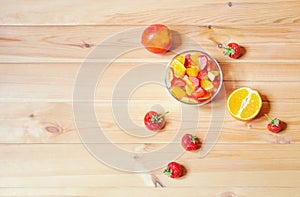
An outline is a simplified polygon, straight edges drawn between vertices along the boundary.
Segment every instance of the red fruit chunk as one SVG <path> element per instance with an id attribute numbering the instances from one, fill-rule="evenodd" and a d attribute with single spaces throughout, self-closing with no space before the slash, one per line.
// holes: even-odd
<path id="1" fill-rule="evenodd" d="M 193 92 L 192 96 L 199 100 L 199 99 L 203 98 L 207 95 L 207 91 L 201 87 L 200 87 L 196 88 L 197 89 Z"/>
<path id="2" fill-rule="evenodd" d="M 190 68 L 192 63 L 191 54 L 187 54 L 185 57 L 185 61 L 184 65 L 186 68 Z"/>
<path id="3" fill-rule="evenodd" d="M 181 78 L 177 78 L 175 76 L 171 82 L 171 87 L 176 86 L 180 87 L 184 87 L 186 84 L 186 82 Z"/>
<path id="4" fill-rule="evenodd" d="M 208 62 L 208 58 L 204 55 L 199 56 L 198 58 L 200 65 L 200 70 L 204 70 L 206 67 Z"/>
<path id="5" fill-rule="evenodd" d="M 198 87 L 200 83 L 198 78 L 194 77 L 189 77 L 189 80 L 193 83 L 195 87 Z"/>
<path id="6" fill-rule="evenodd" d="M 213 71 L 217 70 L 217 67 L 214 61 L 210 60 L 209 59 L 208 64 L 207 70 L 209 71 Z"/>

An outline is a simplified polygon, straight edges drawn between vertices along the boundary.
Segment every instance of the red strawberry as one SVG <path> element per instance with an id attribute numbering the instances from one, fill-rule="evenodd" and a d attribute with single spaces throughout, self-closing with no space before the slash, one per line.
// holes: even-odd
<path id="1" fill-rule="evenodd" d="M 268 130 L 274 133 L 277 133 L 281 131 L 283 126 L 283 122 L 281 120 L 277 119 L 278 118 L 273 119 L 267 114 L 264 115 L 268 118 L 269 122 L 269 124 L 267 126 Z"/>
<path id="2" fill-rule="evenodd" d="M 182 138 L 182 139 L 181 143 L 184 149 L 188 151 L 190 151 L 197 150 L 199 147 L 199 139 L 197 137 L 192 135 L 193 134 L 185 134 Z"/>
<path id="3" fill-rule="evenodd" d="M 230 43 L 228 44 L 224 47 L 225 51 L 224 49 L 224 54 L 230 56 L 228 57 L 233 58 L 235 59 L 239 57 L 241 53 L 241 51 L 240 46 L 236 43 Z"/>
<path id="4" fill-rule="evenodd" d="M 172 178 L 178 178 L 182 176 L 182 166 L 176 162 L 173 162 L 169 163 L 167 167 L 164 171 L 164 174 Z"/>

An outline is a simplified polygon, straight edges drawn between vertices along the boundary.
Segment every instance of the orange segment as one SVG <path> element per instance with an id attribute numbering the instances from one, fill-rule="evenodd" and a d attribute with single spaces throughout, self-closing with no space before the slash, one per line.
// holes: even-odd
<path id="1" fill-rule="evenodd" d="M 231 93 L 227 100 L 227 108 L 231 115 L 235 118 L 241 120 L 249 120 L 255 118 L 260 111 L 262 105 L 262 101 L 260 96 L 258 92 L 254 90 L 250 89 L 252 88 L 243 87 L 236 90 Z"/>

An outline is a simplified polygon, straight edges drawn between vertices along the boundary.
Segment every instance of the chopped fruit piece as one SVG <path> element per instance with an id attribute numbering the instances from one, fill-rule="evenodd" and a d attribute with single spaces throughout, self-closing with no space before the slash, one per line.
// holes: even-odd
<path id="1" fill-rule="evenodd" d="M 181 55 L 179 55 L 174 59 L 176 60 L 182 64 L 184 65 L 185 63 L 185 57 Z"/>
<path id="2" fill-rule="evenodd" d="M 193 83 L 195 87 L 198 87 L 200 83 L 198 78 L 194 77 L 189 77 L 189 80 Z"/>
<path id="3" fill-rule="evenodd" d="M 205 78 L 201 80 L 201 88 L 202 86 L 205 90 L 210 92 L 213 91 L 214 87 L 212 83 L 212 82 L 207 79 L 206 80 Z"/>
<path id="4" fill-rule="evenodd" d="M 197 52 L 191 55 L 191 59 L 193 63 L 195 66 L 199 66 L 200 65 L 198 57 L 203 54 L 199 52 Z"/>
<path id="5" fill-rule="evenodd" d="M 189 95 L 190 96 L 195 89 L 195 87 L 192 81 L 191 82 L 187 76 L 185 76 L 184 79 L 186 82 L 185 90 L 186 90 L 187 95 Z"/>
<path id="6" fill-rule="evenodd" d="M 208 72 L 208 79 L 209 77 L 210 81 L 214 81 L 215 77 L 215 75 L 214 75 L 210 72 Z"/>
<path id="7" fill-rule="evenodd" d="M 194 91 L 195 87 L 193 83 L 191 82 L 187 76 L 184 76 L 184 79 L 186 83 L 185 90 L 188 96 L 189 95 L 190 96 L 193 91 Z"/>
<path id="8" fill-rule="evenodd" d="M 217 67 L 214 61 L 210 60 L 208 62 L 207 70 L 209 71 L 213 71 L 217 70 Z"/>
<path id="9" fill-rule="evenodd" d="M 174 78 L 173 68 L 169 68 L 167 72 L 167 74 L 166 78 L 168 83 Z"/>
<path id="10" fill-rule="evenodd" d="M 185 60 L 184 65 L 186 68 L 190 68 L 192 65 L 192 63 L 191 54 L 187 54 L 185 57 Z"/>
<path id="11" fill-rule="evenodd" d="M 176 59 L 172 62 L 172 63 L 174 71 L 174 73 L 175 77 L 180 78 L 181 78 L 185 75 L 186 69 L 182 63 Z"/>
<path id="12" fill-rule="evenodd" d="M 198 57 L 198 58 L 200 65 L 200 70 L 204 70 L 205 69 L 207 65 L 208 59 L 205 55 L 202 55 Z"/>
<path id="13" fill-rule="evenodd" d="M 172 95 L 175 95 L 173 96 L 180 100 L 184 97 L 186 96 L 186 92 L 181 88 L 177 86 L 174 86 L 171 90 Z"/>
<path id="14" fill-rule="evenodd" d="M 173 78 L 173 81 L 172 79 L 171 84 L 172 88 L 174 86 L 183 87 L 187 84 L 186 83 L 182 78 Z"/>
<path id="15" fill-rule="evenodd" d="M 208 93 L 204 96 L 205 97 L 199 98 L 198 99 L 199 102 L 203 102 L 207 100 L 211 97 L 211 93 L 210 92 L 206 92 Z"/>
<path id="16" fill-rule="evenodd" d="M 193 97 L 197 98 L 198 99 L 205 97 L 207 95 L 207 91 L 204 89 L 200 87 L 196 88 L 196 89 L 193 93 L 193 95 L 192 93 Z"/>
<path id="17" fill-rule="evenodd" d="M 256 117 L 260 111 L 260 110 L 262 106 L 262 101 L 260 96 L 258 92 L 249 88 L 245 87 L 236 90 L 231 93 L 228 98 L 226 106 L 231 115 L 235 118 L 239 120 L 250 120 Z"/>
<path id="18" fill-rule="evenodd" d="M 198 68 L 194 67 L 190 67 L 192 68 L 188 68 L 187 67 L 186 72 L 188 75 L 188 76 L 197 77 L 198 75 Z"/>
<path id="19" fill-rule="evenodd" d="M 211 80 L 209 81 L 214 81 L 215 79 L 219 74 L 219 72 L 217 71 L 212 71 L 208 72 L 208 78 Z"/>
<path id="20" fill-rule="evenodd" d="M 187 103 L 191 103 L 195 104 L 199 102 L 198 101 L 192 98 L 187 97 L 183 97 L 181 100 L 182 102 Z"/>
<path id="21" fill-rule="evenodd" d="M 208 74 L 207 70 L 201 70 L 198 75 L 197 77 L 200 79 L 198 80 L 200 80 L 206 77 Z"/>

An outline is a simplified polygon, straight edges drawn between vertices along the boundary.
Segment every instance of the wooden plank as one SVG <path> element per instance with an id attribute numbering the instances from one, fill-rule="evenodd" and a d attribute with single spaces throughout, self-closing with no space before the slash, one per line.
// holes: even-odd
<path id="1" fill-rule="evenodd" d="M 77 63 L 42 63 L 30 64 L 27 63 L 23 64 L 0 64 L 0 82 L 3 89 L 6 86 L 13 85 L 20 86 L 24 85 L 29 86 L 41 87 L 41 91 L 36 91 L 36 94 L 44 92 L 46 90 L 55 94 L 69 94 L 75 84 L 76 78 L 81 67 L 84 66 Z M 224 81 L 227 82 L 236 81 L 243 82 L 256 81 L 269 83 L 270 82 L 295 82 L 300 81 L 300 79 L 297 73 L 300 73 L 300 68 L 298 63 L 288 63 L 284 65 L 281 63 L 258 63 L 236 62 L 220 62 L 223 74 Z M 107 69 L 104 74 L 100 79 L 104 85 L 109 83 L 108 81 L 116 82 L 124 75 L 132 69 L 144 64 L 140 62 L 129 62 L 123 63 L 115 62 L 107 66 Z M 167 65 L 167 62 L 155 62 L 159 65 Z M 59 91 L 60 89 L 64 89 L 65 93 Z M 157 74 L 164 75 L 164 73 L 159 73 Z M 26 87 L 22 88 L 25 92 Z M 96 62 L 95 64 L 96 68 L 98 65 Z M 98 68 L 102 68 L 100 64 Z"/>
<path id="2" fill-rule="evenodd" d="M 66 85 L 57 83 L 53 81 L 47 84 L 38 82 L 39 83 L 32 83 L 27 84 L 22 81 L 22 78 L 14 78 L 17 80 L 9 83 L 1 82 L 0 93 L 1 102 L 72 102 L 73 93 L 74 89 L 74 85 Z M 262 99 L 267 102 L 283 101 L 290 102 L 299 102 L 300 92 L 293 90 L 298 90 L 300 82 L 276 82 L 276 83 L 260 81 L 225 81 L 224 86 L 226 91 L 226 95 L 229 95 L 234 89 L 247 86 L 257 90 L 261 93 Z M 135 99 L 142 100 L 155 100 L 175 101 L 164 86 L 164 84 L 159 85 L 153 84 L 144 85 L 143 88 L 139 88 L 135 95 Z M 101 85 L 97 87 L 95 101 L 100 100 L 111 100 L 113 95 L 114 89 L 116 86 L 117 80 L 114 84 L 110 81 L 105 81 L 111 84 Z M 114 99 L 128 99 L 127 93 L 122 93 L 122 95 L 114 96 Z M 274 88 L 279 92 L 285 92 L 285 94 L 279 94 L 273 91 Z M 138 88 L 141 84 L 137 84 Z M 11 91 L 13 90 L 19 90 L 17 91 Z M 77 87 L 82 87 L 81 85 Z"/>
<path id="3" fill-rule="evenodd" d="M 76 78 L 81 65 L 75 63 L 67 64 L 0 64 L 0 95 L 1 101 L 72 101 Z M 221 63 L 224 76 L 224 85 L 227 96 L 236 88 L 244 86 L 248 86 L 258 90 L 261 94 L 264 101 L 278 101 L 299 102 L 300 94 L 297 90 L 300 82 L 297 73 L 300 72 L 298 64 L 294 63 L 283 66 L 279 63 L 268 63 L 264 64 L 246 63 Z M 141 63 L 134 62 L 130 63 L 114 63 L 108 67 L 98 80 L 98 84 L 96 88 L 96 99 L 111 99 L 115 88 L 118 84 L 118 81 L 132 69 L 142 65 Z M 149 84 L 145 86 L 147 88 L 139 88 L 135 93 L 135 99 L 154 99 L 152 100 L 163 99 L 168 100 L 172 99 L 167 91 L 164 87 L 164 69 L 162 69 L 161 80 L 156 81 L 162 85 Z M 125 99 L 127 95 L 115 97 L 115 99 Z M 272 89 L 276 89 L 281 92 L 285 92 L 285 94 L 278 94 Z M 81 88 L 87 84 L 76 84 Z M 99 65 L 94 62 L 95 70 Z M 143 84 L 136 84 L 136 88 L 140 87 Z M 160 63 L 158 65 L 164 65 Z"/>
<path id="4" fill-rule="evenodd" d="M 140 43 L 140 38 L 136 38 L 136 32 L 137 30 L 142 32 L 143 26 L 135 26 L 131 27 L 125 26 L 48 26 L 44 27 L 34 26 L 27 27 L 21 26 L 1 26 L 0 31 L 1 44 L 0 47 L 0 61 L 12 63 L 17 62 L 75 62 L 79 63 L 84 61 L 88 54 L 100 45 L 105 47 L 106 51 L 97 55 L 98 59 L 92 58 L 95 61 L 100 61 L 110 60 L 105 53 L 109 53 L 114 56 L 115 47 L 119 47 L 123 43 L 134 46 L 135 50 L 130 52 L 125 50 L 123 55 L 115 59 L 115 61 L 121 61 L 158 62 L 156 61 L 168 62 L 174 54 L 170 53 L 160 56 L 147 52 Z M 292 25 L 274 26 L 270 25 L 249 27 L 244 25 L 234 27 L 222 25 L 209 28 L 205 26 L 169 26 L 174 32 L 174 50 L 187 50 L 192 48 L 196 43 L 218 60 L 221 62 L 239 62 L 244 63 L 251 62 L 260 64 L 278 62 L 285 64 L 292 63 L 299 63 L 299 37 L 300 31 L 297 25 Z M 221 43 L 225 44 L 230 41 L 234 41 L 239 43 L 246 49 L 246 53 L 238 60 L 232 60 L 224 56 L 221 49 L 217 48 L 217 44 Z M 108 43 L 107 46 L 102 43 L 105 40 L 118 36 L 122 38 L 117 42 Z M 281 50 L 283 47 L 290 50 Z M 182 38 L 184 34 L 186 38 Z M 135 33 L 130 33 L 133 30 Z"/>
<path id="5" fill-rule="evenodd" d="M 98 102 L 95 107 L 97 122 L 105 135 L 113 143 L 140 143 L 141 146 L 147 146 L 150 150 L 162 146 L 166 143 L 171 143 L 175 136 L 187 132 L 196 134 L 203 142 L 209 134 L 220 135 L 217 142 L 213 141 L 208 142 L 220 144 L 227 143 L 237 143 L 254 144 L 258 143 L 267 144 L 291 144 L 300 142 L 299 127 L 300 121 L 298 115 L 300 108 L 300 103 L 288 103 L 280 102 L 264 103 L 261 113 L 255 120 L 248 122 L 244 122 L 236 120 L 229 115 L 224 107 L 217 106 L 213 108 L 209 106 L 199 108 L 199 118 L 190 120 L 190 127 L 185 127 L 184 132 L 180 128 L 184 114 L 181 111 L 181 107 L 177 102 L 163 101 L 131 101 L 128 107 L 129 112 L 123 116 L 128 116 L 133 125 L 123 130 L 119 126 L 119 121 L 115 119 L 115 115 L 112 111 L 113 108 L 111 102 Z M 76 126 L 74 118 L 72 103 L 0 103 L 1 110 L 0 117 L 0 130 L 1 136 L 0 143 L 81 143 L 78 133 L 78 128 L 82 132 L 91 128 L 90 123 L 92 122 L 87 118 L 78 122 Z M 143 120 L 144 114 L 154 106 L 159 104 L 171 113 L 167 117 L 167 124 L 165 129 L 158 134 L 153 133 L 149 131 L 149 137 L 134 137 L 127 133 L 135 134 L 140 132 L 144 134 L 144 129 Z M 283 120 L 287 125 L 287 129 L 279 134 L 272 134 L 266 128 L 267 121 L 263 114 L 268 113 Z M 78 111 L 87 117 L 92 112 L 88 112 L 87 108 L 83 108 Z M 96 134 L 91 136 L 95 144 L 99 142 Z M 213 111 L 220 110 L 219 115 L 212 115 Z M 119 107 L 125 103 L 121 102 L 114 107 Z M 221 131 L 216 124 L 220 124 Z M 138 125 L 141 129 L 137 130 Z"/>
<path id="6" fill-rule="evenodd" d="M 61 187 L 114 187 L 117 179 L 119 187 L 137 187 L 152 186 L 149 182 L 150 177 L 148 173 L 137 174 L 119 171 L 104 165 L 89 154 L 82 144 L 16 144 L 6 145 L 0 144 L 0 151 L 2 156 L 0 166 L 0 175 L 0 187 Z M 291 188 L 300 186 L 300 161 L 298 157 L 300 149 L 300 144 L 281 145 L 243 144 L 234 145 L 230 144 L 217 145 L 205 158 L 198 158 L 196 153 L 188 152 L 181 156 L 177 161 L 186 167 L 188 173 L 179 181 L 173 181 L 161 173 L 164 167 L 150 172 L 160 179 L 163 184 L 169 187 L 196 187 L 200 186 L 215 187 L 266 187 L 270 186 L 277 187 L 289 187 Z"/>
<path id="7" fill-rule="evenodd" d="M 89 193 L 89 196 L 94 196 L 107 195 L 112 197 L 119 196 L 126 191 L 126 195 L 135 196 L 185 196 L 188 192 L 190 197 L 208 196 L 212 196 L 223 197 L 232 195 L 243 196 L 267 196 L 269 195 L 273 197 L 292 196 L 296 194 L 300 193 L 300 189 L 297 187 L 255 187 L 219 187 L 197 186 L 194 187 L 180 187 L 154 188 L 156 189 L 145 187 L 99 187 L 73 187 L 59 188 L 61 187 L 53 188 L 46 187 L 28 188 L 19 187 L 17 188 L 1 188 L 0 195 L 7 196 L 7 195 L 20 196 L 32 196 L 41 195 L 49 197 L 54 197 L 63 195 L 66 196 L 85 196 Z"/>
<path id="8" fill-rule="evenodd" d="M 188 25 L 228 24 L 232 25 L 241 24 L 255 25 L 260 24 L 290 24 L 299 23 L 299 1 L 272 1 L 268 0 L 260 1 L 236 1 L 229 4 L 228 1 L 220 0 L 212 2 L 206 0 L 198 1 L 194 1 L 184 4 L 180 1 L 172 1 L 170 0 L 159 2 L 152 0 L 142 3 L 137 1 L 131 4 L 124 1 L 101 2 L 94 0 L 90 0 L 87 2 L 66 0 L 57 2 L 44 0 L 38 2 L 30 0 L 25 3 L 21 3 L 15 0 L 11 1 L 5 0 L 2 4 L 0 11 L 1 15 L 0 23 L 6 25 L 67 25 L 90 24 L 121 25 L 138 24 L 147 25 L 153 23 L 159 23 Z M 252 13 L 255 9 L 255 14 Z"/>

